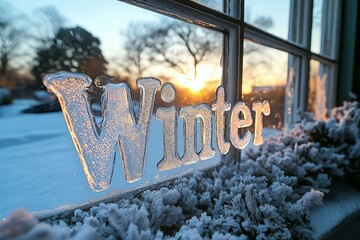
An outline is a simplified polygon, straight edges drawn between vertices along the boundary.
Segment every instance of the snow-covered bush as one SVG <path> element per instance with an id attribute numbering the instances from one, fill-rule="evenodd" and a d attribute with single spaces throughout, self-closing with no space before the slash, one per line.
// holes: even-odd
<path id="1" fill-rule="evenodd" d="M 307 118 L 307 128 L 305 128 L 305 132 L 309 135 L 311 141 L 318 142 L 321 146 L 329 148 L 335 153 L 344 155 L 349 162 L 349 164 L 346 169 L 347 173 L 346 177 L 354 184 L 360 185 L 360 104 L 357 102 L 344 102 L 344 105 L 339 107 L 333 108 L 327 121 L 325 122 L 321 121 L 313 123 L 311 119 Z"/>
<path id="2" fill-rule="evenodd" d="M 189 176 L 176 179 L 126 197 L 115 203 L 101 204 L 86 210 L 76 210 L 70 217 L 39 223 L 28 217 L 23 220 L 30 227 L 17 233 L 12 221 L 6 221 L 7 228 L 13 229 L 12 236 L 18 235 L 20 239 L 65 239 L 161 239 L 165 238 L 174 239 L 312 239 L 312 233 L 309 223 L 308 211 L 313 206 L 322 203 L 323 192 L 327 193 L 332 178 L 344 176 L 346 171 L 359 165 L 360 144 L 359 131 L 360 113 L 357 103 L 348 103 L 341 107 L 333 110 L 327 122 L 316 121 L 306 118 L 292 130 L 285 131 L 276 136 L 268 138 L 262 146 L 249 150 L 242 158 L 241 162 L 229 161 L 216 168 L 203 172 L 196 172 Z M 0 239 L 8 235 L 0 229 Z"/>

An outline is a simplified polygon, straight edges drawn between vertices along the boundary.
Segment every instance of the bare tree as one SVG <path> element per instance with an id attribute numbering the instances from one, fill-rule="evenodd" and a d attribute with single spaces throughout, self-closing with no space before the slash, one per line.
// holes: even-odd
<path id="1" fill-rule="evenodd" d="M 197 77 L 197 73 L 199 64 L 205 61 L 210 57 L 221 50 L 222 39 L 221 34 L 204 29 L 198 26 L 187 23 L 173 21 L 154 27 L 146 39 L 146 44 L 152 61 L 162 64 L 166 64 L 185 76 L 188 76 L 189 80 L 195 80 Z M 190 78 L 187 74 L 193 70 L 194 75 Z"/>
<path id="2" fill-rule="evenodd" d="M 0 62 L 0 74 L 3 75 L 10 69 L 11 63 L 15 58 L 19 56 L 19 52 L 20 46 L 23 42 L 23 38 L 25 37 L 25 31 L 22 27 L 17 21 L 21 18 L 15 15 L 12 10 L 10 5 L 6 4 L 6 2 L 0 2 Z"/>
<path id="3" fill-rule="evenodd" d="M 124 47 L 126 51 L 125 55 L 121 61 L 120 66 L 128 76 L 142 76 L 146 70 L 150 67 L 149 57 L 146 53 L 147 48 L 145 39 L 148 34 L 145 24 L 137 22 L 135 23 L 130 23 L 127 29 L 123 34 L 126 40 Z"/>
<path id="4" fill-rule="evenodd" d="M 51 43 L 52 39 L 56 36 L 60 29 L 64 27 L 66 22 L 66 18 L 62 16 L 54 6 L 45 6 L 35 10 L 36 19 L 32 22 L 34 30 L 32 36 L 35 41 L 35 44 L 39 47 L 48 48 Z"/>
<path id="5" fill-rule="evenodd" d="M 125 55 L 120 65 L 126 74 L 137 77 L 143 75 L 150 66 L 158 65 L 164 67 L 170 67 L 177 72 L 184 75 L 190 80 L 196 79 L 199 65 L 221 50 L 222 36 L 220 33 L 213 32 L 191 24 L 175 21 L 167 21 L 160 24 L 154 25 L 142 23 L 131 24 L 125 32 L 126 41 L 125 46 Z M 188 75 L 193 71 L 193 76 Z M 162 77 L 167 79 L 167 76 Z"/>
<path id="6" fill-rule="evenodd" d="M 159 24 L 141 23 L 130 24 L 124 35 L 126 39 L 125 45 L 125 55 L 122 59 L 120 65 L 125 74 L 130 78 L 136 78 L 147 72 L 151 66 L 157 65 L 163 67 L 168 67 L 185 76 L 190 80 L 194 80 L 197 78 L 199 65 L 211 59 L 212 56 L 218 55 L 222 45 L 222 34 L 214 31 L 207 30 L 195 25 L 178 21 L 163 21 Z M 254 19 L 253 24 L 263 29 L 269 29 L 274 25 L 271 17 L 261 16 Z M 245 43 L 244 51 L 244 55 L 256 55 L 260 53 L 266 55 L 258 45 Z M 265 65 L 269 65 L 268 60 L 264 58 L 265 60 L 259 62 L 258 58 L 246 63 L 252 68 L 260 64 Z M 191 71 L 193 76 L 188 76 Z"/>

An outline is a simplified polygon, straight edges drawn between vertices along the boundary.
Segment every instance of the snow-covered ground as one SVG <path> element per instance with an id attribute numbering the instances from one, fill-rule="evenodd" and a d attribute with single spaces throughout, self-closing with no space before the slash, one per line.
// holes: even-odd
<path id="1" fill-rule="evenodd" d="M 155 165 L 161 160 L 163 152 L 162 137 L 162 124 L 153 117 L 150 129 L 150 137 L 145 165 L 144 177 L 140 181 L 130 184 L 125 181 L 120 158 L 118 152 L 116 161 L 112 183 L 110 188 L 100 193 L 94 192 L 89 188 L 76 151 L 61 112 L 41 114 L 21 114 L 20 111 L 35 103 L 30 100 L 19 100 L 8 106 L 0 106 L 0 193 L 0 218 L 6 217 L 15 209 L 23 207 L 31 211 L 38 211 L 46 209 L 53 209 L 61 205 L 76 204 L 102 197 L 114 191 L 122 191 L 132 188 L 146 185 L 155 181 L 160 181 L 186 171 L 217 165 L 221 157 L 217 154 L 213 160 L 201 161 L 189 166 L 184 166 L 171 171 L 158 173 Z M 182 139 L 181 130 L 183 124 L 179 123 L 179 139 Z M 179 140 L 179 149 L 183 149 L 183 142 Z"/>
<path id="2" fill-rule="evenodd" d="M 1 106 L 2 117 L 0 119 L 0 160 L 1 164 L 0 173 L 0 190 L 1 194 L 0 203 L 0 217 L 4 217 L 17 208 L 24 207 L 32 211 L 56 207 L 59 205 L 67 203 L 73 203 L 96 196 L 88 187 L 77 158 L 77 154 L 74 148 L 61 112 L 57 113 L 41 114 L 19 114 L 25 102 L 16 102 L 11 106 Z"/>

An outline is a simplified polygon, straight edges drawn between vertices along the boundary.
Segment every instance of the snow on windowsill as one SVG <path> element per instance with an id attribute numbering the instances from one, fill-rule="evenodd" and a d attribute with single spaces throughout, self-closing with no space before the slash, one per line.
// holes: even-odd
<path id="1" fill-rule="evenodd" d="M 348 224 L 352 221 L 356 220 L 360 215 L 360 191 L 342 182 L 334 181 L 331 188 L 330 193 L 324 196 L 324 200 L 323 205 L 315 206 L 310 212 L 310 218 L 314 236 L 315 239 L 327 239 L 339 231 Z M 357 234 L 347 232 L 354 238 L 359 235 L 360 228 L 357 229 Z"/>
<path id="2" fill-rule="evenodd" d="M 165 238 L 186 239 L 202 238 L 227 239 L 270 238 L 274 239 L 309 238 L 325 238 L 335 233 L 337 228 L 360 212 L 360 192 L 340 183 L 335 183 L 332 187 L 329 195 L 325 195 L 325 204 L 311 211 L 309 216 L 309 209 L 322 202 L 323 192 L 327 193 L 333 178 L 344 176 L 351 160 L 358 161 L 360 152 L 360 139 L 359 135 L 360 109 L 355 103 L 334 110 L 331 121 L 325 122 L 305 122 L 293 129 L 268 138 L 265 144 L 256 149 L 249 149 L 240 162 L 231 161 L 220 167 L 204 172 L 197 172 L 192 175 L 178 179 L 158 189 L 151 189 L 138 192 L 116 202 L 92 207 L 85 211 L 77 209 L 68 218 L 39 222 L 29 219 L 29 215 L 21 212 L 0 227 L 0 231 L 10 227 L 12 231 L 17 231 L 17 220 L 24 221 L 24 226 L 30 226 L 26 231 L 18 231 L 19 234 L 25 234 L 23 239 L 32 239 L 42 236 L 55 236 L 59 239 L 73 237 L 79 239 L 86 239 L 100 237 L 111 239 L 121 238 L 126 239 L 142 238 L 155 239 Z"/>

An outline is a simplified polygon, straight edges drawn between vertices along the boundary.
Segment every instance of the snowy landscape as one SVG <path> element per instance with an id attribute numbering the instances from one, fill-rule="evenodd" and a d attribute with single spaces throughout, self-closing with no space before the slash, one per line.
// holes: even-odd
<path id="1" fill-rule="evenodd" d="M 191 170 L 211 167 L 219 163 L 220 157 L 218 153 L 213 160 L 201 161 L 194 165 L 181 167 L 170 171 L 158 173 L 156 166 L 163 156 L 162 123 L 153 117 L 150 129 L 150 137 L 146 159 L 144 176 L 139 182 L 128 184 L 125 179 L 119 153 L 117 157 L 111 187 L 104 192 L 93 192 L 89 187 L 77 153 L 65 122 L 62 112 L 39 114 L 25 114 L 20 112 L 37 102 L 33 100 L 16 100 L 12 105 L 0 106 L 0 157 L 2 166 L 0 170 L 1 193 L 0 206 L 0 217 L 4 218 L 17 208 L 25 208 L 31 211 L 37 211 L 53 209 L 62 205 L 78 204 L 102 197 L 112 192 L 112 195 L 137 187 L 145 186 L 152 182 L 158 182 L 179 174 Z M 183 153 L 183 141 L 179 141 L 179 154 Z M 181 138 L 182 123 L 179 122 L 178 134 Z"/>

